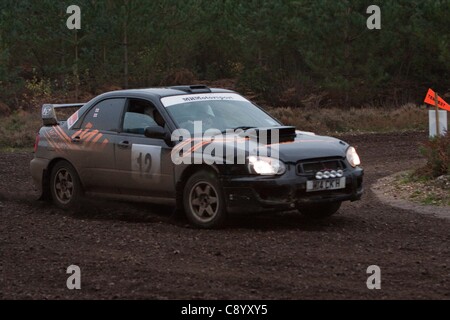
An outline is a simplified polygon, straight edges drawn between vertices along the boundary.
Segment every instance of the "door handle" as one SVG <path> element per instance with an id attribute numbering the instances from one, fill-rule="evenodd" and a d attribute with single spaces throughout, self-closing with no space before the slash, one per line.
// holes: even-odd
<path id="1" fill-rule="evenodd" d="M 73 140 L 70 140 L 74 143 L 80 143 L 81 142 L 81 138 L 78 136 L 75 137 L 71 139 Z"/>
<path id="2" fill-rule="evenodd" d="M 118 142 L 118 146 L 119 148 L 123 148 L 124 149 L 129 147 L 130 145 L 129 141 L 123 141 L 119 143 Z"/>

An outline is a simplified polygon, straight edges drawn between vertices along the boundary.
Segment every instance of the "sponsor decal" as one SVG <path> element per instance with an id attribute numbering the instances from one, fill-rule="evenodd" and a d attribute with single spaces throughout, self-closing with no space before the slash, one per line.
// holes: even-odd
<path id="1" fill-rule="evenodd" d="M 161 99 L 162 102 L 165 107 L 169 107 L 175 105 L 193 102 L 206 101 L 237 101 L 250 102 L 246 99 L 238 94 L 232 93 L 209 93 L 207 94 L 200 94 L 192 95 L 194 94 L 187 95 L 183 95 L 166 97 Z"/>
<path id="2" fill-rule="evenodd" d="M 88 123 L 84 129 L 79 130 L 70 136 L 66 133 L 62 127 L 56 125 L 50 128 L 44 132 L 44 137 L 48 142 L 50 147 L 56 150 L 55 151 L 64 153 L 69 150 L 80 150 L 84 149 L 103 150 L 106 145 L 109 141 L 104 135 L 97 130 L 92 130 L 92 124 Z M 79 143 L 74 143 L 74 139 L 79 139 Z"/>
<path id="3" fill-rule="evenodd" d="M 52 106 L 48 105 L 48 106 L 43 107 L 42 112 L 42 117 L 44 118 L 48 118 L 52 116 L 53 114 L 53 110 Z"/>
<path id="4" fill-rule="evenodd" d="M 71 129 L 76 122 L 78 121 L 79 117 L 79 112 L 77 111 L 72 115 L 71 115 L 67 121 L 68 128 Z"/>
<path id="5" fill-rule="evenodd" d="M 97 130 L 92 130 L 93 125 L 90 122 L 85 125 L 85 129 L 83 129 L 79 130 L 72 135 L 72 139 L 79 137 L 81 144 L 82 147 L 87 148 L 93 148 L 101 150 L 104 148 L 109 141 L 108 139 L 104 137 L 102 133 L 101 133 Z"/>

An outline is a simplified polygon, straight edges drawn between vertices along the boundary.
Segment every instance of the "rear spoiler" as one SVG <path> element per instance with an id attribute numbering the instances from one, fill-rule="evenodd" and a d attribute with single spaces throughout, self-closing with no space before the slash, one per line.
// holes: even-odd
<path id="1" fill-rule="evenodd" d="M 72 104 L 44 104 L 42 107 L 41 115 L 43 122 L 44 126 L 49 126 L 56 125 L 58 124 L 58 120 L 55 109 L 64 108 L 79 108 L 83 107 L 86 103 L 74 103 Z M 60 121 L 65 121 L 68 119 L 63 119 Z"/>

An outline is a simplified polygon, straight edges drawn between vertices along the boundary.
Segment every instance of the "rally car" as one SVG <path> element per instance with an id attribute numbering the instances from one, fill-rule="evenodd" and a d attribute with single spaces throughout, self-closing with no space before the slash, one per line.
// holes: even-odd
<path id="1" fill-rule="evenodd" d="M 215 228 L 223 225 L 229 213 L 238 212 L 297 209 L 308 218 L 318 219 L 330 216 L 338 211 L 342 202 L 359 200 L 363 192 L 363 171 L 355 148 L 340 140 L 297 130 L 293 127 L 283 125 L 263 110 L 236 92 L 199 85 L 160 88 L 125 90 L 105 93 L 84 104 L 42 105 L 43 126 L 36 137 L 34 158 L 31 162 L 31 173 L 41 199 L 51 199 L 60 208 L 67 209 L 78 206 L 85 195 L 105 196 L 120 199 L 170 204 L 183 211 L 193 225 L 203 228 Z M 57 114 L 70 108 L 78 109 L 69 117 L 58 118 Z"/>

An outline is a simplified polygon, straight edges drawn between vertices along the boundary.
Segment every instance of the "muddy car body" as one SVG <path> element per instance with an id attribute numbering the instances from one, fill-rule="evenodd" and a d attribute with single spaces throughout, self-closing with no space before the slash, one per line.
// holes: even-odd
<path id="1" fill-rule="evenodd" d="M 69 208 L 79 204 L 82 195 L 93 194 L 122 199 L 172 204 L 185 211 L 190 221 L 198 227 L 210 228 L 222 226 L 229 212 L 296 209 L 310 218 L 323 218 L 337 212 L 341 202 L 359 200 L 363 192 L 363 172 L 355 149 L 339 139 L 298 131 L 293 127 L 285 126 L 246 99 L 232 91 L 201 86 L 179 86 L 167 88 L 127 90 L 105 93 L 85 104 L 55 105 L 43 105 L 42 110 L 43 126 L 37 135 L 34 158 L 31 162 L 31 174 L 42 199 L 52 199 L 60 208 Z M 71 107 L 80 108 L 66 120 L 57 120 L 56 111 Z"/>

